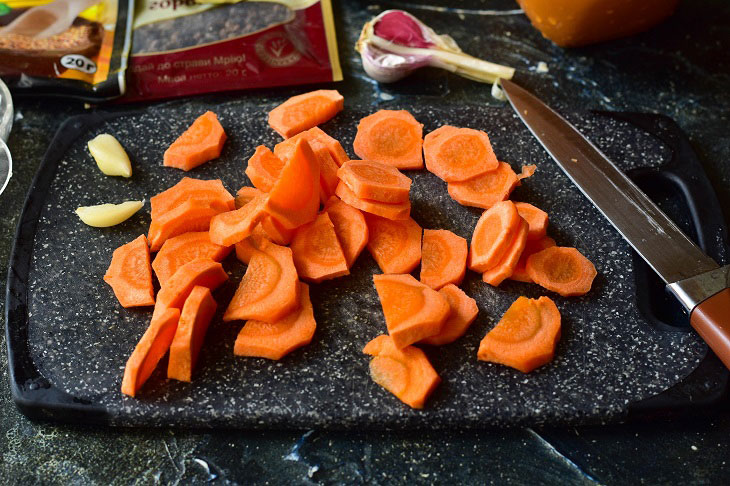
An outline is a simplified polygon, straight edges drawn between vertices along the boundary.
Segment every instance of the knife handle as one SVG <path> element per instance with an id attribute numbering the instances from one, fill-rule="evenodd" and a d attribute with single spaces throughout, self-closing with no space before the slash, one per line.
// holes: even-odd
<path id="1" fill-rule="evenodd" d="M 690 318 L 690 322 L 692 326 L 726 366 L 730 369 L 730 288 L 726 288 L 698 304 L 692 312 Z"/>

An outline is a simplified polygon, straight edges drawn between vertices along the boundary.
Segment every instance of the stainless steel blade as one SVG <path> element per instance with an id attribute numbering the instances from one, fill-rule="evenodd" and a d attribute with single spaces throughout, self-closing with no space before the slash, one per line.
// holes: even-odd
<path id="1" fill-rule="evenodd" d="M 665 282 L 669 284 L 718 268 L 718 264 L 699 249 L 656 205 L 595 146 L 567 121 L 537 98 L 513 82 L 502 80 L 501 85 L 508 99 L 523 122 L 567 175 Z"/>

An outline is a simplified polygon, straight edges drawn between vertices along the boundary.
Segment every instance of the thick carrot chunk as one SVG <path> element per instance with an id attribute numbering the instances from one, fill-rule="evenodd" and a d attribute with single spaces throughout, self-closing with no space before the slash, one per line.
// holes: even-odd
<path id="1" fill-rule="evenodd" d="M 183 203 L 187 201 L 192 200 L 218 205 L 231 210 L 235 209 L 235 204 L 233 196 L 225 189 L 220 179 L 208 180 L 202 180 L 185 177 L 176 184 L 170 188 L 150 198 L 151 212 L 151 219 L 154 221 L 166 213 L 175 209 Z"/>
<path id="2" fill-rule="evenodd" d="M 497 286 L 503 281 L 512 275 L 515 268 L 524 249 L 527 240 L 528 224 L 524 219 L 520 218 L 519 227 L 514 231 L 509 244 L 499 262 L 493 267 L 482 273 L 482 280 L 490 285 Z"/>
<path id="3" fill-rule="evenodd" d="M 519 183 L 517 176 L 508 163 L 500 162 L 497 169 L 483 174 L 462 182 L 449 182 L 447 186 L 448 192 L 451 197 L 460 204 L 466 206 L 478 207 L 488 209 L 498 202 L 503 201 L 508 199 L 511 193 Z"/>
<path id="4" fill-rule="evenodd" d="M 526 260 L 533 254 L 553 246 L 556 246 L 556 242 L 550 237 L 546 236 L 537 240 L 528 240 L 517 264 L 514 269 L 510 279 L 527 283 L 534 283 L 527 273 L 526 268 Z"/>
<path id="5" fill-rule="evenodd" d="M 458 287 L 452 284 L 449 284 L 439 290 L 440 294 L 445 297 L 449 304 L 451 311 L 449 316 L 443 325 L 442 330 L 436 335 L 421 340 L 420 343 L 437 346 L 450 343 L 462 337 L 476 318 L 478 313 L 478 308 L 475 300 L 467 295 Z"/>
<path id="6" fill-rule="evenodd" d="M 358 198 L 344 182 L 340 182 L 337 187 L 336 191 L 336 195 L 346 203 L 362 211 L 389 219 L 394 220 L 404 220 L 409 218 L 411 206 L 410 199 L 400 203 L 386 203 L 373 200 Z"/>
<path id="7" fill-rule="evenodd" d="M 365 217 L 369 233 L 369 239 L 367 245 L 369 251 L 383 272 L 387 274 L 402 273 L 409 273 L 416 267 L 421 260 L 421 227 L 411 218 L 400 221 L 394 221 L 368 214 Z"/>
<path id="8" fill-rule="evenodd" d="M 163 162 L 165 166 L 173 167 L 188 171 L 206 162 L 219 157 L 226 139 L 226 135 L 215 113 L 208 111 L 196 119 L 193 123 L 164 153 Z"/>
<path id="9" fill-rule="evenodd" d="M 477 356 L 479 360 L 498 363 L 506 365 L 526 373 L 551 361 L 554 355 L 556 345 L 560 338 L 561 330 L 561 316 L 553 301 L 547 297 L 542 296 L 538 299 L 529 299 L 525 297 L 519 297 L 510 307 L 496 326 L 486 334 L 480 344 Z"/>
<path id="10" fill-rule="evenodd" d="M 497 265 L 503 256 L 511 241 L 511 237 L 519 226 L 521 219 L 512 201 L 504 201 L 496 204 L 491 208 L 483 213 L 479 219 L 473 232 L 469 254 L 469 269 L 482 273 Z"/>
<path id="11" fill-rule="evenodd" d="M 294 263 L 300 278 L 317 282 L 330 279 L 349 274 L 347 263 L 335 231 L 334 226 L 326 212 L 318 215 L 314 221 L 306 224 L 297 229 L 290 247 L 292 251 Z"/>
<path id="12" fill-rule="evenodd" d="M 190 382 L 192 377 L 192 372 L 195 367 L 208 327 L 217 307 L 216 303 L 207 287 L 195 286 L 191 292 L 184 304 L 173 340 L 170 347 L 167 376 L 172 379 Z"/>
<path id="13" fill-rule="evenodd" d="M 399 349 L 394 343 L 391 337 L 386 335 L 381 335 L 369 342 L 362 351 L 375 357 L 370 361 L 370 374 L 373 381 L 387 390 L 410 407 L 418 409 L 423 408 L 427 399 L 439 384 L 441 380 L 431 365 L 423 351 L 413 346 L 408 346 Z"/>
<path id="14" fill-rule="evenodd" d="M 222 213 L 215 216 L 211 219 L 209 233 L 210 240 L 215 244 L 226 246 L 234 245 L 250 235 L 256 225 L 266 214 L 264 210 L 268 199 L 264 196 L 258 196 L 239 209 Z"/>
<path id="15" fill-rule="evenodd" d="M 426 166 L 428 170 L 446 182 L 459 182 L 468 180 L 496 169 L 499 163 L 493 150 L 488 136 L 485 132 L 468 128 L 457 128 L 446 125 L 425 136 L 423 145 Z"/>
<path id="16" fill-rule="evenodd" d="M 427 229 L 423 231 L 422 256 L 420 278 L 421 282 L 437 290 L 448 284 L 460 284 L 465 275 L 468 250 L 466 240 L 447 230 L 433 230 Z"/>
<path id="17" fill-rule="evenodd" d="M 335 232 L 340 243 L 348 268 L 352 267 L 355 261 L 367 244 L 369 237 L 369 231 L 363 214 L 357 209 L 352 207 L 335 196 L 332 196 L 325 206 L 325 210 L 329 216 L 334 226 Z"/>
<path id="18" fill-rule="evenodd" d="M 166 282 L 161 288 L 158 294 L 157 302 L 155 308 L 155 313 L 158 313 L 161 309 L 170 308 L 181 308 L 195 286 L 202 286 L 213 290 L 229 279 L 221 264 L 212 260 L 201 259 L 190 262 L 180 267 Z"/>
<path id="19" fill-rule="evenodd" d="M 188 232 L 166 240 L 157 254 L 152 264 L 154 270 L 161 287 L 176 272 L 179 267 L 194 260 L 201 259 L 209 259 L 220 262 L 230 253 L 233 247 L 217 245 L 209 241 L 209 232 Z"/>
<path id="20" fill-rule="evenodd" d="M 419 169 L 423 167 L 422 146 L 422 125 L 406 110 L 381 110 L 362 119 L 359 124 L 353 146 L 355 152 L 361 159 L 379 162 L 403 169 Z"/>
<path id="21" fill-rule="evenodd" d="M 587 294 L 597 273 L 594 265 L 575 248 L 553 246 L 533 254 L 526 260 L 526 271 L 530 278 L 536 283 L 547 289 L 555 292 L 563 296 L 575 296 Z"/>
<path id="22" fill-rule="evenodd" d="M 548 214 L 544 211 L 531 204 L 522 202 L 514 202 L 515 206 L 520 216 L 527 221 L 529 226 L 527 238 L 529 240 L 538 240 L 544 237 L 546 233 L 548 222 Z"/>
<path id="23" fill-rule="evenodd" d="M 338 170 L 337 175 L 358 198 L 388 203 L 401 203 L 408 200 L 411 183 L 411 179 L 402 174 L 398 169 L 392 166 L 376 162 L 351 160 L 347 162 Z"/>
<path id="24" fill-rule="evenodd" d="M 249 320 L 240 331 L 234 344 L 234 354 L 239 356 L 258 357 L 276 360 L 280 359 L 294 350 L 310 343 L 316 329 L 316 322 L 313 314 L 313 310 L 309 295 L 309 287 L 305 284 L 299 282 L 299 304 L 298 308 L 285 316 L 271 323 L 255 320 Z"/>
<path id="25" fill-rule="evenodd" d="M 245 173 L 251 181 L 254 186 L 261 191 L 266 192 L 270 191 L 279 175 L 284 165 L 283 161 L 273 153 L 265 145 L 261 145 L 256 148 L 254 155 L 248 161 Z"/>
<path id="26" fill-rule="evenodd" d="M 271 128 L 285 138 L 291 137 L 301 132 L 326 122 L 343 109 L 344 105 L 344 98 L 335 90 L 318 90 L 291 97 L 269 113 L 268 122 Z"/>
<path id="27" fill-rule="evenodd" d="M 150 252 L 145 236 L 141 234 L 138 238 L 114 250 L 111 263 L 103 278 L 111 287 L 116 297 L 122 306 L 126 308 L 140 306 L 149 306 L 155 304 L 154 291 L 150 263 Z"/>

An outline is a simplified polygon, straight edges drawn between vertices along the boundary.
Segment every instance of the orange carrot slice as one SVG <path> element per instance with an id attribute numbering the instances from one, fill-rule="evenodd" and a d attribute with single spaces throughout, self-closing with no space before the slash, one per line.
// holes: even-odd
<path id="1" fill-rule="evenodd" d="M 251 258 L 255 252 L 260 250 L 264 240 L 270 240 L 260 225 L 255 227 L 250 236 L 235 244 L 235 252 L 238 260 L 247 265 L 249 264 Z"/>
<path id="2" fill-rule="evenodd" d="M 291 97 L 269 113 L 268 122 L 271 128 L 285 138 L 291 137 L 301 132 L 326 122 L 343 109 L 344 105 L 344 97 L 335 90 L 318 90 Z"/>
<path id="3" fill-rule="evenodd" d="M 267 237 L 273 242 L 280 245 L 288 245 L 291 241 L 296 230 L 288 229 L 283 226 L 277 219 L 270 215 L 265 215 L 261 220 L 260 224 Z"/>
<path id="4" fill-rule="evenodd" d="M 448 284 L 460 284 L 465 275 L 468 250 L 466 240 L 447 230 L 435 230 L 425 229 L 423 233 L 421 269 L 420 274 L 420 281 L 436 290 Z"/>
<path id="5" fill-rule="evenodd" d="M 369 235 L 367 246 L 370 253 L 385 274 L 409 273 L 416 267 L 421 260 L 421 239 L 422 231 L 420 226 L 411 218 L 399 221 L 390 220 L 376 216 L 366 214 L 365 219 L 367 224 Z"/>
<path id="6" fill-rule="evenodd" d="M 121 387 L 122 393 L 134 397 L 152 373 L 160 360 L 168 350 L 174 337 L 180 315 L 180 310 L 176 308 L 167 308 L 162 311 L 153 315 L 150 325 L 145 332 L 127 361 Z"/>
<path id="7" fill-rule="evenodd" d="M 554 246 L 533 254 L 526 260 L 526 271 L 530 278 L 536 283 L 547 289 L 555 292 L 563 296 L 575 296 L 587 294 L 597 273 L 594 265 L 575 248 Z"/>
<path id="8" fill-rule="evenodd" d="M 106 283 L 110 285 L 117 299 L 124 308 L 155 305 L 154 291 L 150 263 L 150 253 L 145 236 L 141 234 L 138 238 L 114 250 L 111 262 L 103 278 Z"/>
<path id="9" fill-rule="evenodd" d="M 273 186 L 281 171 L 284 165 L 283 161 L 273 153 L 265 145 L 261 145 L 256 148 L 254 155 L 248 161 L 245 173 L 256 188 L 263 192 L 269 192 Z"/>
<path id="10" fill-rule="evenodd" d="M 515 230 L 522 221 L 512 201 L 504 201 L 496 204 L 482 214 L 477 223 L 472 236 L 468 265 L 470 269 L 482 273 L 498 264 L 507 249 Z"/>
<path id="11" fill-rule="evenodd" d="M 423 145 L 426 168 L 438 177 L 447 182 L 457 182 L 464 181 L 497 169 L 499 163 L 493 150 L 488 136 L 485 132 L 468 128 L 459 128 L 444 126 L 425 136 Z"/>
<path id="12" fill-rule="evenodd" d="M 550 237 L 546 236 L 538 240 L 529 240 L 529 233 L 528 236 L 528 240 L 517 264 L 514 269 L 512 274 L 509 278 L 513 280 L 528 283 L 534 283 L 527 273 L 526 268 L 526 261 L 531 255 L 550 247 L 556 246 L 556 242 Z"/>
<path id="13" fill-rule="evenodd" d="M 315 220 L 297 229 L 290 247 L 292 251 L 294 263 L 300 278 L 310 280 L 315 283 L 349 274 L 348 267 L 333 225 L 327 213 L 323 212 Z"/>
<path id="14" fill-rule="evenodd" d="M 445 322 L 439 334 L 421 340 L 420 343 L 437 346 L 447 344 L 453 342 L 464 335 L 477 316 L 478 312 L 478 308 L 475 300 L 464 293 L 460 288 L 453 284 L 449 284 L 439 290 L 440 294 L 445 297 L 449 304 L 451 311 L 450 315 Z"/>
<path id="15" fill-rule="evenodd" d="M 260 190 L 254 187 L 244 186 L 237 192 L 235 199 L 235 209 L 239 209 L 245 205 L 257 196 L 261 196 L 265 194 Z"/>
<path id="16" fill-rule="evenodd" d="M 515 268 L 524 249 L 527 240 L 528 224 L 524 219 L 520 218 L 519 227 L 514 231 L 509 244 L 499 262 L 493 267 L 485 271 L 482 275 L 482 280 L 487 283 L 493 286 L 497 286 L 510 276 L 511 276 Z"/>
<path id="17" fill-rule="evenodd" d="M 208 111 L 196 119 L 190 127 L 171 144 L 164 154 L 163 161 L 165 166 L 173 167 L 188 171 L 204 163 L 220 156 L 226 137 L 225 133 L 215 113 Z"/>
<path id="18" fill-rule="evenodd" d="M 170 347 L 167 376 L 171 379 L 190 382 L 192 377 L 192 372 L 195 367 L 208 327 L 217 307 L 216 303 L 207 287 L 195 286 L 183 305 L 176 331 Z"/>
<path id="19" fill-rule="evenodd" d="M 288 229 L 294 229 L 314 219 L 320 204 L 319 163 L 306 140 L 298 140 L 293 155 L 286 163 L 280 174 L 279 178 L 269 193 L 266 211 L 275 218 L 284 227 Z"/>
<path id="20" fill-rule="evenodd" d="M 214 216 L 229 210 L 227 206 L 222 206 L 218 201 L 208 202 L 193 200 L 187 200 L 175 208 L 165 213 L 157 219 L 153 219 L 150 225 L 148 237 L 151 251 L 159 251 L 166 240 L 187 232 L 194 232 L 207 231 Z"/>
<path id="21" fill-rule="evenodd" d="M 328 150 L 338 167 L 342 166 L 343 163 L 349 160 L 349 158 L 340 143 L 335 139 L 323 131 L 318 127 L 313 127 L 307 131 L 310 137 L 319 140 Z"/>
<path id="22" fill-rule="evenodd" d="M 422 148 L 422 125 L 406 110 L 381 110 L 362 119 L 359 124 L 353 146 L 355 152 L 361 159 L 379 162 L 403 169 L 419 169 L 423 167 Z"/>
<path id="23" fill-rule="evenodd" d="M 258 196 L 241 208 L 234 211 L 230 211 L 219 214 L 215 216 L 211 219 L 209 233 L 210 241 L 216 244 L 224 246 L 231 246 L 249 236 L 256 225 L 265 215 L 264 209 L 268 198 L 262 196 Z"/>
<path id="24" fill-rule="evenodd" d="M 357 209 L 352 207 L 335 196 L 332 196 L 325 206 L 325 210 L 329 216 L 334 226 L 335 232 L 340 243 L 346 262 L 348 268 L 352 267 L 355 261 L 367 244 L 369 237 L 369 231 L 363 214 Z"/>
<path id="25" fill-rule="evenodd" d="M 548 222 L 548 214 L 544 211 L 531 204 L 523 202 L 514 202 L 515 205 L 520 216 L 527 221 L 529 228 L 527 238 L 529 240 L 537 240 L 543 238 L 546 233 Z"/>
<path id="26" fill-rule="evenodd" d="M 209 259 L 220 262 L 229 254 L 232 248 L 215 244 L 210 241 L 208 232 L 188 232 L 166 240 L 157 254 L 152 265 L 161 287 L 174 274 L 179 267 L 194 260 L 201 259 Z"/>
<path id="27" fill-rule="evenodd" d="M 480 344 L 477 356 L 479 360 L 493 362 L 506 365 L 526 373 L 551 361 L 554 355 L 556 345 L 560 338 L 561 330 L 561 316 L 553 301 L 547 297 L 541 297 L 537 299 L 531 299 L 521 296 L 510 306 L 496 326 L 486 334 Z"/>
<path id="28" fill-rule="evenodd" d="M 371 200 L 358 198 L 344 182 L 340 182 L 337 187 L 336 191 L 336 195 L 346 203 L 365 212 L 393 220 L 404 220 L 409 218 L 411 205 L 409 199 L 401 203 L 387 203 Z"/>
<path id="29" fill-rule="evenodd" d="M 249 320 L 240 331 L 236 339 L 234 347 L 234 354 L 239 356 L 258 357 L 274 360 L 278 360 L 295 350 L 310 343 L 316 329 L 316 323 L 310 298 L 308 285 L 299 282 L 299 307 L 285 316 L 271 323 L 255 320 Z"/>
<path id="30" fill-rule="evenodd" d="M 229 279 L 221 264 L 212 260 L 201 259 L 190 262 L 182 266 L 167 280 L 158 293 L 157 301 L 154 313 L 158 313 L 161 309 L 172 308 L 181 308 L 195 286 L 202 286 L 213 290 Z"/>
<path id="31" fill-rule="evenodd" d="M 151 209 L 151 219 L 154 221 L 164 214 L 176 208 L 186 201 L 190 200 L 194 200 L 202 202 L 215 203 L 230 210 L 235 209 L 235 204 L 233 196 L 227 191 L 219 179 L 211 180 L 202 180 L 185 177 L 182 180 L 170 188 L 154 196 L 150 199 Z"/>
<path id="32" fill-rule="evenodd" d="M 291 249 L 262 240 L 259 251 L 255 252 L 249 262 L 248 267 L 223 317 L 224 322 L 253 319 L 268 322 L 275 322 L 296 309 L 298 305 L 298 280 Z"/>
<path id="33" fill-rule="evenodd" d="M 412 180 L 404 175 L 395 167 L 377 162 L 349 160 L 338 170 L 337 175 L 358 198 L 388 203 L 401 203 L 408 200 Z"/>
<path id="34" fill-rule="evenodd" d="M 374 356 L 370 363 L 370 374 L 373 381 L 387 390 L 404 403 L 413 408 L 420 409 L 424 407 L 426 401 L 441 381 L 438 375 L 431 365 L 423 351 L 413 346 L 409 346 L 399 349 L 394 343 L 391 337 L 386 335 L 380 335 L 368 343 L 363 349 L 363 353 Z"/>
<path id="35" fill-rule="evenodd" d="M 274 153 L 282 160 L 289 160 L 292 156 L 297 142 L 302 139 L 308 142 L 318 161 L 320 166 L 320 197 L 322 204 L 333 195 L 339 180 L 337 174 L 338 166 L 331 154 L 326 144 L 312 132 L 313 129 L 300 133 L 295 136 L 277 144 L 274 149 Z"/>
<path id="36" fill-rule="evenodd" d="M 451 197 L 460 204 L 466 206 L 478 207 L 488 209 L 498 202 L 506 200 L 519 182 L 516 175 L 509 165 L 501 161 L 496 169 L 471 179 L 463 182 L 449 182 L 447 186 L 448 192 Z"/>
<path id="37" fill-rule="evenodd" d="M 450 308 L 447 300 L 441 294 L 421 283 L 407 273 L 398 275 L 374 275 L 373 280 L 380 300 L 389 334 L 397 348 L 402 348 L 423 339 L 440 333 L 443 325 L 450 313 Z"/>

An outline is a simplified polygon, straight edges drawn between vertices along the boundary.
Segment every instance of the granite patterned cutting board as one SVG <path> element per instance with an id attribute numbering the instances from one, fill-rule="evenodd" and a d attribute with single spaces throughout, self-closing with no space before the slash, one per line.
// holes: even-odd
<path id="1" fill-rule="evenodd" d="M 513 199 L 533 203 L 551 214 L 549 232 L 561 246 L 575 246 L 597 265 L 598 275 L 588 296 L 564 299 L 533 285 L 507 281 L 497 289 L 482 283 L 479 275 L 469 271 L 461 288 L 478 301 L 479 316 L 466 335 L 455 343 L 426 351 L 443 381 L 424 410 L 411 410 L 370 380 L 363 345 L 386 330 L 371 274 L 380 272 L 366 250 L 348 276 L 310 287 L 318 327 L 312 343 L 277 362 L 233 356 L 233 341 L 243 322 L 223 323 L 220 317 L 246 268 L 231 255 L 224 263 L 231 280 L 214 293 L 220 308 L 210 327 L 192 384 L 165 380 L 163 361 L 136 399 L 123 396 L 119 390 L 125 362 L 149 322 L 150 310 L 121 308 L 102 278 L 115 248 L 146 232 L 149 222 L 149 203 L 131 219 L 115 227 L 102 229 L 85 226 L 72 211 L 78 206 L 146 199 L 178 182 L 184 175 L 203 179 L 220 178 L 231 193 L 249 183 L 244 174 L 246 161 L 258 144 L 272 146 L 281 139 L 266 125 L 266 113 L 281 100 L 260 100 L 253 104 L 250 99 L 216 104 L 199 100 L 160 106 L 121 116 L 92 116 L 74 121 L 78 134 L 58 156 L 58 167 L 45 167 L 49 187 L 36 186 L 31 198 L 43 202 L 33 241 L 22 242 L 31 252 L 27 282 L 27 348 L 14 351 L 18 360 L 26 353 L 43 378 L 43 386 L 55 392 L 31 407 L 54 409 L 57 394 L 73 409 L 94 411 L 94 419 L 117 425 L 167 425 L 191 427 L 237 427 L 430 428 L 525 424 L 585 423 L 621 420 L 630 405 L 672 387 L 698 366 L 707 348 L 692 332 L 665 332 L 650 326 L 637 309 L 630 247 L 558 169 L 511 111 L 472 105 L 444 108 L 425 104 L 384 106 L 393 109 L 408 108 L 424 126 L 424 134 L 445 123 L 487 130 L 498 157 L 518 170 L 522 164 L 537 164 L 537 172 L 512 194 Z M 564 318 L 562 335 L 554 362 L 529 374 L 476 360 L 477 343 L 518 296 L 551 295 Z M 575 114 L 567 116 L 623 169 L 661 165 L 669 150 L 654 138 L 628 124 L 595 114 Z M 161 166 L 163 150 L 205 109 L 215 110 L 229 136 L 221 158 L 187 173 Z M 460 206 L 449 198 L 444 183 L 426 171 L 406 172 L 412 179 L 412 216 L 423 228 L 447 228 L 468 239 L 481 211 Z M 115 135 L 128 150 L 135 172 L 131 179 L 106 177 L 98 171 L 85 146 L 88 140 L 103 131 Z M 346 110 L 321 128 L 338 138 L 351 156 L 357 120 L 375 110 L 370 107 L 346 106 Z"/>

